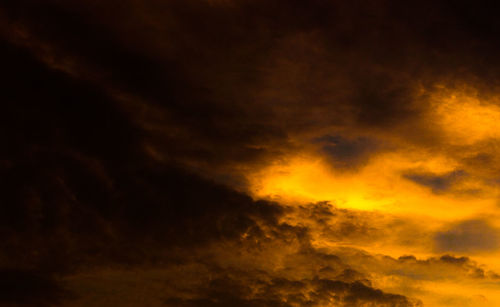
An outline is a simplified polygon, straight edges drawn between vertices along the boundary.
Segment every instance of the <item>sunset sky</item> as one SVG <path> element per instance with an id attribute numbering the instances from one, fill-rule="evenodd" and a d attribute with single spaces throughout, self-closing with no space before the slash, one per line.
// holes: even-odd
<path id="1" fill-rule="evenodd" d="M 50 306 L 299 307 L 303 306 L 388 307 L 500 306 L 500 21 L 496 7 L 476 2 L 448 1 L 220 0 L 44 0 L 15 0 L 0 4 L 0 48 L 2 79 L 0 119 L 0 295 L 0 306 Z"/>

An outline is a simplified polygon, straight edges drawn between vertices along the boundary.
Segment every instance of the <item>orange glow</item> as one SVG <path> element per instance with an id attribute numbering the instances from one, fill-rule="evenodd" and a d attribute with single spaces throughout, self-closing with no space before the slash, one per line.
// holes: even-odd
<path id="1" fill-rule="evenodd" d="M 256 198 L 270 198 L 294 206 L 309 202 L 327 201 L 336 206 L 356 212 L 384 216 L 385 220 L 372 216 L 371 221 L 373 228 L 384 230 L 383 239 L 370 241 L 354 238 L 333 239 L 324 234 L 324 228 L 314 228 L 306 218 L 298 216 L 287 216 L 287 222 L 294 225 L 306 225 L 310 226 L 313 247 L 321 249 L 356 248 L 375 254 L 389 255 L 395 258 L 408 253 L 424 259 L 437 255 L 431 234 L 458 221 L 475 219 L 479 217 L 489 219 L 494 227 L 499 227 L 498 216 L 498 190 L 495 184 L 489 183 L 487 178 L 492 178 L 488 166 L 478 162 L 480 167 L 464 165 L 464 160 L 482 153 L 488 145 L 473 147 L 477 144 L 500 137 L 500 107 L 490 102 L 484 103 L 477 95 L 463 92 L 432 94 L 431 109 L 427 119 L 442 141 L 442 147 L 431 149 L 401 141 L 393 150 L 374 154 L 367 164 L 360 168 L 349 170 L 338 170 L 323 156 L 313 149 L 306 150 L 300 154 L 292 153 L 285 159 L 277 161 L 248 175 L 252 195 Z M 416 288 L 406 288 L 404 278 L 385 275 L 373 275 L 372 279 L 378 288 L 422 298 L 426 306 L 499 306 L 500 298 L 497 292 L 498 283 L 491 281 L 480 282 L 458 279 L 421 281 Z M 465 174 L 443 190 L 433 189 L 432 182 L 413 180 L 404 173 L 430 174 L 436 178 L 444 177 L 457 171 Z M 500 270 L 499 251 L 495 250 L 473 251 L 466 255 L 473 257 L 493 270 Z M 417 225 L 413 230 L 389 229 L 392 219 L 396 220 L 401 218 Z M 336 228 L 335 224 L 321 227 Z M 398 236 L 410 238 L 401 240 Z"/>
<path id="2" fill-rule="evenodd" d="M 500 137 L 500 127 L 498 124 L 500 121 L 500 107 L 490 102 L 481 101 L 476 95 L 456 92 L 455 93 L 443 95 L 436 95 L 433 99 L 433 108 L 435 112 L 435 117 L 437 122 L 440 127 L 446 134 L 451 143 L 459 145 L 465 145 L 489 138 L 496 138 Z"/>
<path id="3" fill-rule="evenodd" d="M 454 169 L 454 163 L 442 157 L 428 157 L 424 155 L 410 154 L 403 152 L 382 155 L 375 159 L 367 166 L 358 172 L 337 172 L 319 157 L 297 157 L 289 159 L 287 164 L 276 164 L 262 170 L 250 177 L 252 184 L 252 192 L 257 197 L 265 197 L 285 200 L 289 202 L 318 201 L 329 201 L 342 208 L 383 211 L 395 213 L 437 216 L 441 219 L 457 219 L 472 215 L 482 210 L 491 208 L 495 203 L 493 192 L 489 195 L 474 198 L 463 196 L 434 194 L 429 188 L 420 186 L 402 177 L 404 171 L 410 169 L 418 169 L 431 170 L 436 173 L 445 173 Z M 476 182 L 470 180 L 462 185 L 475 186 Z M 461 210 L 454 210 L 458 206 Z M 475 205 L 469 206 L 472 201 Z"/>

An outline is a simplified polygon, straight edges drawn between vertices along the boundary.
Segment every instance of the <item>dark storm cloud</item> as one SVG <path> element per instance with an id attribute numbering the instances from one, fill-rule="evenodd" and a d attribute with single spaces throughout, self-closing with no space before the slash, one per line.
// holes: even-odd
<path id="1" fill-rule="evenodd" d="M 140 116 L 132 119 L 141 122 L 148 127 L 153 126 L 160 127 L 160 131 L 143 135 L 143 141 L 147 143 L 151 142 L 167 160 L 189 159 L 191 161 L 205 160 L 213 163 L 219 161 L 248 161 L 262 155 L 265 151 L 260 142 L 268 140 L 282 142 L 287 136 L 281 129 L 250 122 L 239 123 L 239 118 L 246 112 L 237 104 L 227 105 L 214 101 L 210 90 L 203 84 L 199 84 L 188 79 L 185 72 L 176 67 L 184 62 L 183 70 L 190 70 L 186 67 L 188 59 L 174 61 L 168 58 L 156 58 L 149 55 L 147 50 L 136 50 L 125 42 L 118 40 L 110 30 L 99 26 L 72 5 L 41 4 L 36 2 L 21 2 L 16 4 L 11 4 L 6 14 L 10 18 L 7 22 L 11 29 L 19 28 L 28 33 L 28 40 L 14 36 L 13 41 L 33 49 L 34 53 L 43 59 L 48 56 L 43 53 L 49 53 L 50 64 L 79 78 L 86 79 L 91 83 L 98 83 L 104 92 L 111 94 L 122 90 L 142 101 L 146 105 L 160 106 L 166 115 L 160 117 L 161 122 L 157 122 L 156 114 L 147 114 L 145 119 Z M 47 44 L 49 51 L 43 49 Z M 66 66 L 61 62 L 69 62 Z"/>
<path id="2" fill-rule="evenodd" d="M 23 265 L 44 267 L 48 270 L 64 270 L 92 260 L 87 250 L 100 250 L 96 258 L 109 257 L 125 261 L 141 261 L 149 255 L 132 246 L 146 236 L 157 241 L 160 246 L 201 244 L 213 240 L 236 239 L 244 232 L 259 236 L 258 220 L 274 225 L 282 210 L 279 205 L 263 201 L 254 202 L 251 198 L 179 168 L 156 163 L 141 148 L 145 131 L 136 125 L 117 107 L 114 99 L 91 83 L 71 78 L 65 73 L 48 68 L 25 50 L 3 42 L 2 57 L 8 59 L 3 68 L 5 89 L 0 95 L 6 103 L 3 107 L 1 127 L 4 143 L 1 152 L 1 182 L 4 192 L 1 196 L 2 249 L 9 256 L 6 265 L 17 263 Z"/>
<path id="3" fill-rule="evenodd" d="M 200 283 L 199 288 L 191 289 L 191 294 L 183 293 L 190 298 L 171 297 L 167 301 L 167 305 L 192 306 L 225 306 L 237 302 L 246 306 L 322 306 L 328 302 L 341 306 L 364 306 L 364 304 L 379 306 L 420 306 L 421 303 L 416 300 L 383 292 L 374 288 L 366 277 L 369 274 L 380 274 L 398 279 L 417 281 L 469 280 L 476 283 L 482 281 L 495 282 L 499 279 L 496 273 L 489 271 L 469 258 L 450 255 L 420 259 L 410 255 L 395 258 L 379 255 L 371 255 L 358 250 L 340 250 L 332 254 L 313 249 L 286 256 L 296 258 L 303 257 L 307 264 L 299 262 L 290 262 L 296 266 L 292 271 L 308 267 L 308 272 L 313 274 L 308 278 L 292 277 L 284 275 L 288 270 L 265 271 L 255 270 L 249 265 L 244 270 L 236 269 L 215 270 L 210 274 L 211 278 L 208 282 Z M 361 269 L 367 269 L 365 273 L 354 270 L 346 263 L 354 264 Z"/>
<path id="4" fill-rule="evenodd" d="M 379 150 L 381 146 L 380 143 L 373 139 L 365 137 L 360 137 L 352 139 L 348 139 L 338 136 L 327 135 L 316 139 L 313 141 L 321 145 L 321 150 L 329 159 L 334 167 L 341 169 L 353 169 L 367 162 L 371 155 Z"/>
<path id="5" fill-rule="evenodd" d="M 159 130 L 147 136 L 148 143 L 167 159 L 188 160 L 193 164 L 226 163 L 257 160 L 280 153 L 287 147 L 289 134 L 326 125 L 343 125 L 355 122 L 360 126 L 384 128 L 410 124 L 422 133 L 409 133 L 403 128 L 400 132 L 410 138 L 424 137 L 427 124 L 418 123 L 419 116 L 425 113 L 425 103 L 414 104 L 417 88 L 432 88 L 433 82 L 445 82 L 428 76 L 456 75 L 481 77 L 482 70 L 488 70 L 497 59 L 486 50 L 494 50 L 487 31 L 478 36 L 478 25 L 485 24 L 479 16 L 489 18 L 488 12 L 480 10 L 472 14 L 463 7 L 434 3 L 409 3 L 404 5 L 388 2 L 364 5 L 319 1 L 305 2 L 295 1 L 232 1 L 228 4 L 190 1 L 148 2 L 125 1 L 115 8 L 105 3 L 100 4 L 24 1 L 17 1 L 4 6 L 9 27 L 22 29 L 23 38 L 13 39 L 32 48 L 36 54 L 50 53 L 54 65 L 61 67 L 64 61 L 72 63 L 68 68 L 78 77 L 89 79 L 107 89 L 120 90 L 140 99 L 142 104 L 158 106 L 168 115 L 159 120 L 151 114 L 134 114 L 144 125 L 155 126 Z M 474 62 L 470 54 L 477 54 L 480 61 Z M 465 25 L 461 15 L 467 16 Z M 489 66 L 480 65 L 488 60 Z"/>
<path id="6" fill-rule="evenodd" d="M 422 306 L 420 302 L 410 300 L 403 296 L 387 293 L 369 286 L 360 281 L 350 282 L 317 278 L 310 280 L 289 280 L 281 278 L 272 279 L 268 281 L 257 279 L 244 283 L 228 276 L 224 276 L 213 280 L 197 293 L 203 294 L 198 299 L 189 299 L 171 298 L 167 300 L 166 306 L 233 306 L 237 305 L 244 306 L 321 306 L 334 303 L 337 306 L 362 306 L 368 305 L 401 307 L 414 306 Z"/>
<path id="7" fill-rule="evenodd" d="M 434 239 L 435 239 L 436 249 L 439 251 L 464 252 L 480 252 L 496 250 L 499 246 L 499 238 L 498 229 L 494 228 L 487 222 L 483 220 L 467 220 L 452 226 L 449 229 L 436 233 Z"/>
<path id="8" fill-rule="evenodd" d="M 432 192 L 438 194 L 447 192 L 458 182 L 467 176 L 466 172 L 462 170 L 456 170 L 443 174 L 437 174 L 426 172 L 409 172 L 403 175 L 404 178 L 426 187 L 431 188 Z"/>

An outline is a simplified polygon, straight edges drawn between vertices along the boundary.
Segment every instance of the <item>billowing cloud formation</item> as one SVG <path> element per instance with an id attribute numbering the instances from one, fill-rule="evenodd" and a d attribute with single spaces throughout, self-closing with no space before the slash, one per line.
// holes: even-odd
<path id="1" fill-rule="evenodd" d="M 0 123 L 0 276 L 0 304 L 99 306 L 107 305 L 242 306 L 436 306 L 499 305 L 496 255 L 498 242 L 498 121 L 500 117 L 498 19 L 492 8 L 440 2 L 382 1 L 361 4 L 338 1 L 233 0 L 223 1 L 159 0 L 107 2 L 21 0 L 0 4 L 0 55 L 3 60 Z"/>
<path id="2" fill-rule="evenodd" d="M 436 245 L 438 250 L 443 251 L 463 252 L 472 251 L 489 251 L 499 249 L 499 243 L 498 230 L 491 226 L 486 222 L 482 220 L 468 220 L 452 226 L 450 229 L 444 231 L 438 232 L 435 236 Z"/>
<path id="3" fill-rule="evenodd" d="M 249 306 L 321 306 L 325 304 L 333 304 L 347 306 L 356 306 L 368 303 L 374 306 L 413 306 L 415 305 L 402 296 L 390 294 L 386 294 L 379 290 L 375 290 L 367 286 L 360 282 L 356 282 L 351 284 L 339 281 L 323 280 L 320 279 L 311 281 L 292 282 L 284 280 L 273 280 L 271 284 L 266 284 L 261 281 L 256 281 L 262 289 L 262 293 L 258 293 L 256 298 L 252 298 L 242 299 L 241 297 L 248 297 L 237 281 L 221 279 L 223 280 L 216 280 L 209 285 L 208 289 L 204 289 L 200 291 L 202 293 L 206 291 L 209 298 L 185 301 L 173 299 L 167 301 L 167 304 L 179 306 L 232 306 L 236 305 Z M 300 292 L 307 288 L 307 295 L 313 298 L 311 299 Z"/>

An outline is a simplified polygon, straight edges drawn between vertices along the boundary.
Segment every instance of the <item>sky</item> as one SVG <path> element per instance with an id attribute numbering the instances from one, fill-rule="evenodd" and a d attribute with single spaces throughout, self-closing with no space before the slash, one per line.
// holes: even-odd
<path id="1" fill-rule="evenodd" d="M 0 56 L 1 60 L 0 151 L 0 306 L 82 306 L 267 307 L 336 306 L 345 307 L 500 306 L 500 40 L 500 24 L 495 7 L 489 3 L 449 1 L 221 0 L 123 0 L 117 1 L 19 0 L 0 3 Z"/>

